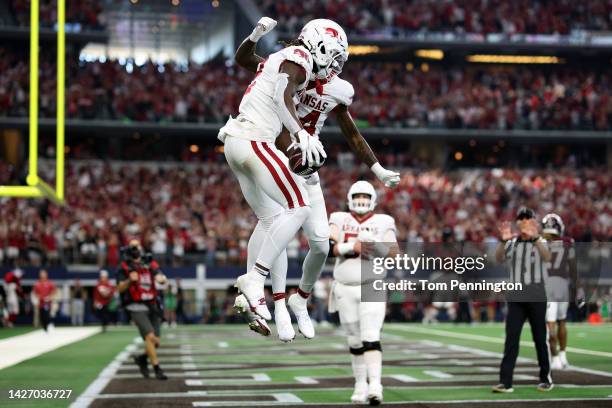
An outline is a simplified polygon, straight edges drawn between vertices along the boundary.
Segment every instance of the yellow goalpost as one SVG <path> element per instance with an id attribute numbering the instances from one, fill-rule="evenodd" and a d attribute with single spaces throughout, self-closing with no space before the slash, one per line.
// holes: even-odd
<path id="1" fill-rule="evenodd" d="M 39 0 L 30 0 L 30 74 L 29 127 L 29 149 L 28 156 L 29 160 L 28 175 L 26 179 L 27 185 L 23 186 L 0 186 L 0 196 L 36 198 L 48 198 L 60 204 L 64 204 L 64 180 L 65 106 L 65 0 L 58 0 L 57 49 L 57 85 L 56 104 L 57 108 L 56 119 L 56 183 L 55 190 L 41 179 L 38 174 L 38 108 L 39 86 L 38 74 L 39 68 Z"/>

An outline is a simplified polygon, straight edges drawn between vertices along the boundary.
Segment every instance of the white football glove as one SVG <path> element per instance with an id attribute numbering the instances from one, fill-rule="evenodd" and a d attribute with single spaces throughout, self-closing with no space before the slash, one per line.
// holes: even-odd
<path id="1" fill-rule="evenodd" d="M 267 17 L 262 17 L 258 22 L 252 32 L 249 36 L 249 40 L 253 42 L 258 42 L 260 38 L 267 34 L 273 30 L 277 24 L 277 21 L 271 18 Z"/>
<path id="2" fill-rule="evenodd" d="M 384 168 L 377 161 L 371 168 L 371 169 L 379 180 L 383 182 L 386 187 L 392 188 L 397 186 L 400 182 L 400 174 L 397 172 L 391 171 Z"/>
<path id="3" fill-rule="evenodd" d="M 298 148 L 301 150 L 302 158 L 302 164 L 303 166 L 306 162 L 310 168 L 315 165 L 319 167 L 323 160 L 328 157 L 324 150 L 323 146 L 318 137 L 312 136 L 304 129 L 300 129 L 294 136 L 294 142 L 289 146 L 289 150 Z"/>

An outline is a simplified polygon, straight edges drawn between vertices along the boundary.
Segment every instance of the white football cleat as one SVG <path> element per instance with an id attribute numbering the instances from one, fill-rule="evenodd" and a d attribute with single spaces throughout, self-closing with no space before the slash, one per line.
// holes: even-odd
<path id="1" fill-rule="evenodd" d="M 236 297 L 234 304 L 234 308 L 239 314 L 243 314 L 247 321 L 249 328 L 254 331 L 263 336 L 269 336 L 271 333 L 271 331 L 265 320 L 260 317 L 254 313 L 250 310 L 250 306 L 244 295 L 240 295 Z"/>
<path id="2" fill-rule="evenodd" d="M 282 305 L 275 304 L 275 308 L 274 312 L 277 331 L 279 338 L 283 342 L 290 342 L 294 340 L 296 335 L 295 331 L 292 325 L 291 318 L 286 306 Z"/>
<path id="3" fill-rule="evenodd" d="M 382 385 L 379 383 L 377 384 L 369 384 L 368 395 L 368 400 L 370 405 L 372 406 L 376 406 L 381 404 L 383 400 L 383 389 Z"/>
<path id="4" fill-rule="evenodd" d="M 554 370 L 559 370 L 563 369 L 562 361 L 561 360 L 559 356 L 553 356 L 552 360 L 551 361 L 551 369 Z"/>
<path id="5" fill-rule="evenodd" d="M 567 359 L 566 354 L 563 352 L 558 355 L 561 365 L 561 369 L 565 370 L 566 369 L 569 367 L 569 363 Z"/>
<path id="6" fill-rule="evenodd" d="M 355 383 L 354 391 L 351 397 L 351 402 L 357 404 L 363 404 L 367 402 L 368 400 L 368 383 L 366 382 L 358 382 L 360 383 Z"/>
<path id="7" fill-rule="evenodd" d="M 292 311 L 296 317 L 298 325 L 298 329 L 301 334 L 307 339 L 311 339 L 315 337 L 315 331 L 312 322 L 308 313 L 307 304 L 307 300 L 300 296 L 299 294 L 295 293 L 288 298 L 288 304 Z"/>
<path id="8" fill-rule="evenodd" d="M 256 272 L 252 272 L 239 276 L 235 285 L 238 289 L 246 298 L 250 306 L 250 310 L 266 320 L 271 320 L 271 315 L 267 307 L 264 292 L 264 285 L 265 277 L 261 277 L 264 279 L 259 279 L 255 276 Z"/>

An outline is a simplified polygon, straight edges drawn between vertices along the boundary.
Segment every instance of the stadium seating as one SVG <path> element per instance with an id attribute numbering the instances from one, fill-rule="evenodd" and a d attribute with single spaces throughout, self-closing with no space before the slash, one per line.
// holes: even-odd
<path id="1" fill-rule="evenodd" d="M 354 117 L 369 126 L 416 128 L 532 129 L 608 130 L 612 124 L 612 73 L 608 72 L 578 70 L 573 68 L 541 69 L 532 66 L 512 69 L 432 66 L 425 72 L 416 67 L 409 71 L 404 64 L 382 63 L 365 63 L 351 60 L 341 76 L 357 86 L 352 111 Z M 220 123 L 236 112 L 244 90 L 252 78 L 252 74 L 223 61 L 212 61 L 203 65 L 191 64 L 187 67 L 170 64 L 159 66 L 150 62 L 140 66 L 133 64 L 121 65 L 118 61 L 88 62 L 70 60 L 69 65 L 67 100 L 68 118 L 119 120 L 123 121 Z M 27 101 L 28 67 L 24 58 L 7 49 L 0 49 L 0 116 L 27 116 Z M 54 117 L 55 74 L 49 57 L 43 60 L 40 109 L 43 117 Z"/>
<path id="2" fill-rule="evenodd" d="M 207 262 L 243 262 L 246 257 L 246 244 L 256 220 L 246 204 L 228 167 L 221 159 L 200 164 L 168 164 L 115 162 L 108 164 L 86 161 L 71 161 L 66 182 L 68 205 L 62 208 L 49 203 L 2 198 L 0 202 L 0 247 L 5 263 L 14 262 L 16 254 L 29 264 L 77 262 L 113 265 L 117 264 L 119 247 L 132 238 L 141 238 L 163 263 L 180 265 L 186 256 L 200 256 Z M 504 219 L 512 219 L 517 206 L 528 204 L 540 212 L 557 211 L 566 221 L 568 234 L 578 240 L 609 240 L 612 235 L 612 210 L 605 198 L 610 196 L 611 174 L 594 168 L 577 170 L 569 168 L 544 170 L 480 169 L 443 172 L 439 170 L 421 171 L 405 167 L 400 189 L 386 191 L 379 199 L 378 209 L 394 216 L 398 224 L 400 241 L 440 241 L 445 230 L 457 240 L 486 241 L 495 239 L 497 222 Z M 329 163 L 320 171 L 325 188 L 327 206 L 330 211 L 344 209 L 347 188 L 361 173 L 360 168 L 341 168 Z M 301 236 L 290 246 L 289 255 L 296 258 L 305 255 L 307 241 Z M 341 171 L 346 177 L 333 177 Z"/>
<path id="3" fill-rule="evenodd" d="M 484 34 L 495 33 L 514 34 L 518 33 L 537 34 L 569 34 L 575 30 L 608 31 L 612 25 L 609 2 L 594 0 L 580 1 L 534 0 L 470 0 L 448 1 L 426 0 L 363 0 L 359 1 L 337 0 L 311 0 L 297 3 L 291 1 L 257 0 L 262 13 L 278 19 L 280 30 L 290 33 L 297 33 L 305 23 L 314 18 L 330 18 L 341 24 L 349 34 L 367 35 L 371 34 L 399 36 L 410 33 L 444 32 Z"/>

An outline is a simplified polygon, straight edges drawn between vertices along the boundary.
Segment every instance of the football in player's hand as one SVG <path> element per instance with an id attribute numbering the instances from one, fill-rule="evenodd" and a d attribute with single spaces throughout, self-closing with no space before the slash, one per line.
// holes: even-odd
<path id="1" fill-rule="evenodd" d="M 321 157 L 322 162 L 318 166 L 316 165 L 309 167 L 308 163 L 302 164 L 302 154 L 300 148 L 295 148 L 297 149 L 292 150 L 289 156 L 289 162 L 291 170 L 296 174 L 301 176 L 305 176 L 310 175 L 317 171 L 324 164 L 325 158 Z"/>

